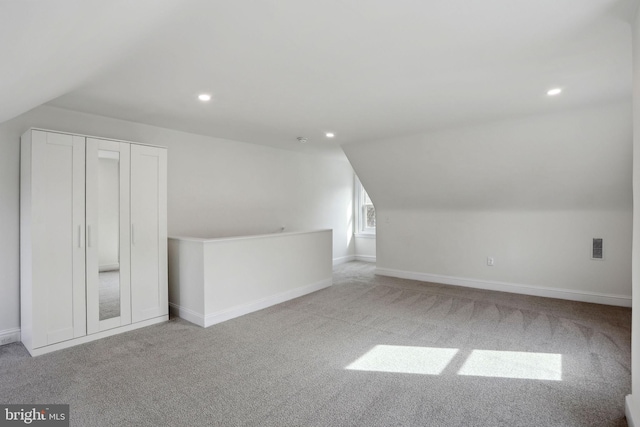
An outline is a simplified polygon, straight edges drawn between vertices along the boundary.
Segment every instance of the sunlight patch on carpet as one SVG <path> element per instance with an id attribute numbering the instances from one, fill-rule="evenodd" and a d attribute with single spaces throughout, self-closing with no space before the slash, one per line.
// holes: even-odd
<path id="1" fill-rule="evenodd" d="M 432 375 L 439 375 L 448 365 L 458 351 L 457 349 L 447 348 L 415 347 L 411 346 L 376 345 L 368 352 L 345 368 L 349 370 L 401 373 Z"/>
<path id="2" fill-rule="evenodd" d="M 523 379 L 562 381 L 562 355 L 560 354 L 481 350 L 473 350 L 457 374 L 461 375 L 489 377 Z"/>
<path id="3" fill-rule="evenodd" d="M 348 370 L 429 375 L 440 375 L 448 366 L 452 365 L 451 369 L 455 369 L 460 366 L 457 375 L 468 376 L 520 379 L 562 381 L 562 354 L 484 350 L 465 351 L 462 355 L 459 349 L 409 346 L 381 345 L 376 345 L 361 357 L 344 368 Z M 458 356 L 456 362 L 452 364 L 453 358 Z"/>

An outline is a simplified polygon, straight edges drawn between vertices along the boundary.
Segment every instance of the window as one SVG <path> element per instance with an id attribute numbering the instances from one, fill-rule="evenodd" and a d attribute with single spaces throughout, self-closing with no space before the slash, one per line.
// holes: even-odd
<path id="1" fill-rule="evenodd" d="M 356 214 L 357 218 L 357 227 L 356 234 L 366 234 L 375 235 L 376 231 L 376 217 L 375 208 L 369 196 L 357 177 L 356 178 L 356 206 L 357 210 Z"/>
<path id="2" fill-rule="evenodd" d="M 364 217 L 364 230 L 370 229 L 375 232 L 376 222 L 375 212 L 375 208 L 371 200 L 366 192 L 362 187 L 363 202 L 362 202 Z"/>

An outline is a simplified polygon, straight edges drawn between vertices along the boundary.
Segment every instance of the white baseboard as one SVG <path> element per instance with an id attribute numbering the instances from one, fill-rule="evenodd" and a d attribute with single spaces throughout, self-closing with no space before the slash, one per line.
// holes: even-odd
<path id="1" fill-rule="evenodd" d="M 94 341 L 103 338 L 145 327 L 168 321 L 169 315 L 163 315 L 158 317 L 119 327 L 80 337 L 35 349 L 28 350 L 33 357 L 59 350 Z"/>
<path id="2" fill-rule="evenodd" d="M 0 331 L 0 345 L 8 344 L 16 342 L 20 342 L 21 338 L 20 333 L 20 328 L 13 328 L 9 329 Z"/>
<path id="3" fill-rule="evenodd" d="M 628 426 L 629 427 L 636 427 L 635 419 L 636 420 L 640 420 L 640 417 L 635 417 L 636 412 L 634 409 L 632 395 L 627 395 L 625 399 L 625 414 Z"/>
<path id="4" fill-rule="evenodd" d="M 258 300 L 217 312 L 205 314 L 198 313 L 192 310 L 187 309 L 173 303 L 169 303 L 173 313 L 190 322 L 203 327 L 207 327 L 269 307 L 331 286 L 333 280 L 329 278 L 313 284 L 303 286 Z"/>
<path id="5" fill-rule="evenodd" d="M 455 277 L 383 268 L 376 268 L 375 274 L 385 276 L 395 277 L 420 281 L 452 285 L 480 289 L 514 293 L 528 295 L 561 299 L 584 302 L 626 307 L 631 307 L 632 300 L 630 296 L 582 291 L 569 290 L 558 288 L 551 288 L 502 282 L 498 282 L 475 279 Z"/>
<path id="6" fill-rule="evenodd" d="M 349 255 L 351 256 L 347 256 L 335 258 L 333 260 L 333 266 L 335 266 L 348 262 L 356 260 L 356 256 L 354 255 Z"/>
<path id="7" fill-rule="evenodd" d="M 287 291 L 268 297 L 252 302 L 214 313 L 206 314 L 204 321 L 205 328 L 252 312 L 254 312 L 310 293 L 332 286 L 332 279 L 329 278 L 317 283 L 304 286 Z"/>
<path id="8" fill-rule="evenodd" d="M 170 314 L 181 318 L 202 327 L 205 327 L 205 316 L 202 314 L 178 305 L 171 302 L 169 302 Z"/>
<path id="9" fill-rule="evenodd" d="M 333 259 L 333 265 L 334 267 L 341 264 L 353 261 L 360 261 L 376 263 L 376 256 L 362 255 L 350 255 L 352 256 L 348 256 L 336 258 Z"/>

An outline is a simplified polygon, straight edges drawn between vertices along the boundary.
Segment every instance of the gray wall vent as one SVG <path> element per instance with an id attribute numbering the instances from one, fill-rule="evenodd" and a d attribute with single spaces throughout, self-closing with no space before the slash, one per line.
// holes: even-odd
<path id="1" fill-rule="evenodd" d="M 592 247 L 592 259 L 603 259 L 603 239 L 601 238 L 593 238 Z"/>

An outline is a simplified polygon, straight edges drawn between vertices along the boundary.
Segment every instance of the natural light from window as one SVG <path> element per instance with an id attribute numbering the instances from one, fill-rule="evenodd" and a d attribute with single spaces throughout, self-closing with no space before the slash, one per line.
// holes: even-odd
<path id="1" fill-rule="evenodd" d="M 457 371 L 458 375 L 465 376 L 560 381 L 562 380 L 562 354 L 526 352 L 483 350 L 474 350 L 466 355 L 461 353 L 459 349 L 426 347 L 385 345 L 377 345 L 369 351 L 346 367 L 347 370 L 414 374 L 431 375 L 440 375 L 458 355 L 459 363 L 451 367 L 455 369 L 462 364 Z"/>
<path id="2" fill-rule="evenodd" d="M 354 221 L 353 208 L 353 202 L 350 202 L 347 209 L 346 213 L 347 225 L 346 231 L 347 237 L 347 241 L 346 243 L 348 248 L 350 246 L 352 238 L 353 238 L 353 233 L 352 233 Z"/>

